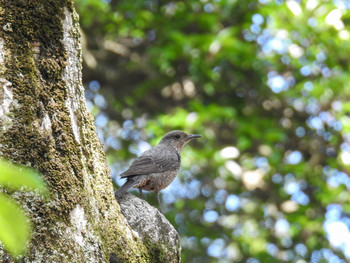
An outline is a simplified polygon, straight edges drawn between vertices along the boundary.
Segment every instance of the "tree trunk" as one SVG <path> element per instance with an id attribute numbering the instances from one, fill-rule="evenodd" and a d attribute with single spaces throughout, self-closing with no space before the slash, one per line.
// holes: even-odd
<path id="1" fill-rule="evenodd" d="M 0 137 L 0 156 L 18 163 L 33 167 L 42 173 L 50 191 L 50 196 L 43 198 L 34 193 L 16 192 L 11 195 L 24 207 L 33 225 L 33 234 L 26 254 L 21 262 L 109 262 L 111 257 L 117 262 L 150 262 L 150 256 L 146 247 L 133 232 L 120 212 L 120 208 L 114 197 L 109 171 L 101 145 L 96 134 L 92 118 L 86 107 L 81 78 L 81 49 L 79 41 L 79 32 L 78 17 L 74 10 L 73 1 L 66 0 L 0 0 L 0 122 L 1 126 Z M 5 252 L 0 247 L 0 262 L 17 262 Z"/>

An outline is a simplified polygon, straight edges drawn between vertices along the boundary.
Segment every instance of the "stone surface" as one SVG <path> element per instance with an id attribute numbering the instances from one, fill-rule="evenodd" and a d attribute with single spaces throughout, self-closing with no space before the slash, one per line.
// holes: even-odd
<path id="1" fill-rule="evenodd" d="M 152 258 L 150 262 L 180 262 L 180 254 L 181 250 L 180 243 L 179 234 L 162 213 L 160 213 L 158 209 L 150 205 L 145 201 L 131 194 L 126 194 L 122 197 L 118 197 L 117 201 L 120 205 L 122 213 L 135 233 L 143 242 L 148 249 Z"/>

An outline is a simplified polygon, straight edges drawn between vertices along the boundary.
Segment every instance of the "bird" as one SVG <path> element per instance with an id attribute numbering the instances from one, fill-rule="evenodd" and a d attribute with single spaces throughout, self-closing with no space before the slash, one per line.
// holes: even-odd
<path id="1" fill-rule="evenodd" d="M 161 208 L 161 203 L 159 195 L 160 191 L 168 186 L 176 177 L 180 168 L 181 162 L 181 151 L 187 143 L 193 139 L 199 138 L 202 136 L 198 134 L 188 134 L 179 130 L 174 130 L 165 134 L 158 144 L 154 147 L 142 153 L 139 157 L 134 160 L 129 168 L 120 175 L 121 178 L 126 178 L 126 182 L 114 193 L 117 199 L 121 197 L 131 188 L 138 188 L 140 193 L 141 198 L 143 198 L 142 194 L 142 190 L 152 191 L 156 192 L 160 210 Z"/>

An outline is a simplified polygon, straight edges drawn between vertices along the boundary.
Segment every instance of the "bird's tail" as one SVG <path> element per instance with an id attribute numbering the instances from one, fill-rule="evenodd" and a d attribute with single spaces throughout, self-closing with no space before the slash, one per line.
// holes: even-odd
<path id="1" fill-rule="evenodd" d="M 131 188 L 136 185 L 138 185 L 136 184 L 138 183 L 133 180 L 128 178 L 128 179 L 120 188 L 115 191 L 115 197 L 117 198 L 122 196 Z"/>

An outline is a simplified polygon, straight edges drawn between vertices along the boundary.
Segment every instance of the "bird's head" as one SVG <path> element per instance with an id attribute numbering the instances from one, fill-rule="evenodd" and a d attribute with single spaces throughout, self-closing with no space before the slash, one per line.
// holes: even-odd
<path id="1" fill-rule="evenodd" d="M 182 152 L 181 151 L 186 144 L 188 142 L 193 139 L 202 137 L 200 136 L 202 135 L 194 134 L 188 134 L 179 130 L 173 130 L 175 131 L 168 132 L 161 140 L 159 144 L 164 145 L 166 145 L 175 148 L 178 152 Z"/>

